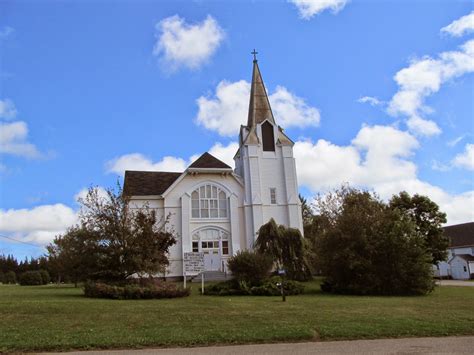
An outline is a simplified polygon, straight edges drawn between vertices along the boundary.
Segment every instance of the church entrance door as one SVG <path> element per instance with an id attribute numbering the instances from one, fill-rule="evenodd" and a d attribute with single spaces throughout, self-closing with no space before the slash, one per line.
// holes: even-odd
<path id="1" fill-rule="evenodd" d="M 204 254 L 204 265 L 206 271 L 218 271 L 220 268 L 221 260 L 219 244 L 219 241 L 201 241 L 201 249 Z"/>

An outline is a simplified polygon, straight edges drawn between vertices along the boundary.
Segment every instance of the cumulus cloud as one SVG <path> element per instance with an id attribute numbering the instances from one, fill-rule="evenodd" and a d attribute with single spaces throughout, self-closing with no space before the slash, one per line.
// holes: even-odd
<path id="1" fill-rule="evenodd" d="M 150 158 L 144 156 L 138 153 L 133 153 L 120 156 L 109 161 L 105 164 L 106 170 L 109 173 L 116 173 L 123 176 L 126 170 L 153 171 L 183 172 L 190 164 L 198 158 L 202 154 L 194 154 L 188 159 L 184 159 L 179 157 L 167 156 L 157 162 L 153 162 Z M 238 148 L 238 144 L 235 142 L 231 142 L 227 145 L 223 145 L 218 142 L 211 147 L 208 151 L 209 153 L 232 167 L 234 166 L 233 158 Z"/>
<path id="2" fill-rule="evenodd" d="M 468 170 L 474 170 L 474 144 L 467 144 L 466 143 L 464 152 L 461 153 L 457 155 L 456 156 L 453 160 L 453 165 L 458 167 L 467 169 Z"/>
<path id="3" fill-rule="evenodd" d="M 232 136 L 237 134 L 241 124 L 246 124 L 247 120 L 251 84 L 243 79 L 234 83 L 223 80 L 217 85 L 214 96 L 202 96 L 197 99 L 198 111 L 196 123 L 210 130 L 216 131 L 223 136 Z M 277 123 L 286 128 L 293 127 L 301 127 L 318 126 L 320 121 L 320 113 L 318 109 L 307 104 L 304 99 L 295 95 L 282 86 L 277 86 L 276 89 L 269 97 L 273 112 Z"/>
<path id="4" fill-rule="evenodd" d="M 0 118 L 8 120 L 15 119 L 17 115 L 17 111 L 15 106 L 12 100 L 8 99 L 0 99 Z"/>
<path id="5" fill-rule="evenodd" d="M 424 100 L 429 96 L 439 91 L 442 84 L 466 74 L 474 71 L 474 40 L 470 40 L 463 44 L 458 51 L 441 52 L 437 58 L 425 57 L 418 59 L 412 60 L 409 66 L 397 72 L 394 78 L 399 87 L 398 91 L 392 98 L 388 107 L 388 113 L 393 116 L 398 116 L 400 115 L 408 117 L 407 125 L 410 130 L 416 134 L 430 136 L 439 134 L 441 130 L 435 122 L 421 117 L 425 114 L 431 113 L 432 109 L 424 104 Z"/>
<path id="6" fill-rule="evenodd" d="M 309 20 L 314 16 L 326 10 L 331 10 L 335 14 L 344 8 L 344 7 L 350 0 L 289 0 L 289 2 L 294 4 L 297 8 L 300 16 L 302 19 Z"/>
<path id="7" fill-rule="evenodd" d="M 320 111 L 314 107 L 309 106 L 305 101 L 305 100 L 291 93 L 284 86 L 277 86 L 275 92 L 269 96 L 270 103 L 276 119 L 279 124 L 284 127 L 300 127 L 300 128 L 312 126 L 318 126 L 320 122 Z"/>
<path id="8" fill-rule="evenodd" d="M 175 15 L 164 19 L 155 25 L 157 39 L 152 54 L 162 59 L 163 63 L 173 70 L 183 67 L 193 69 L 197 69 L 207 62 L 216 51 L 225 37 L 225 33 L 216 20 L 212 16 L 208 16 L 205 20 L 199 23 L 191 24 L 185 22 L 185 20 L 177 15 Z"/>
<path id="9" fill-rule="evenodd" d="M 459 37 L 465 34 L 474 30 L 474 11 L 469 14 L 462 17 L 454 21 L 450 24 L 446 26 L 441 29 L 441 33 L 448 34 L 455 37 Z"/>
<path id="10" fill-rule="evenodd" d="M 357 102 L 362 103 L 368 103 L 372 106 L 380 106 L 384 104 L 384 102 L 375 97 L 365 96 L 358 99 Z"/>
<path id="11" fill-rule="evenodd" d="M 43 157 L 36 147 L 36 146 L 27 141 L 28 129 L 27 124 L 22 121 L 16 121 L 18 122 L 6 123 L 0 122 L 0 153 L 2 153 L 20 156 L 28 158 L 38 158 Z"/>
<path id="12" fill-rule="evenodd" d="M 441 209 L 448 214 L 448 220 L 450 224 L 474 220 L 474 212 L 472 208 L 474 201 L 474 191 L 469 191 L 462 194 L 451 194 L 418 178 L 416 164 L 410 159 L 419 145 L 417 139 L 409 133 L 389 126 L 363 126 L 349 145 L 345 146 L 339 146 L 325 140 L 319 140 L 315 143 L 309 140 L 296 142 L 294 148 L 299 184 L 308 188 L 314 193 L 337 187 L 344 183 L 348 183 L 355 186 L 372 189 L 385 199 L 389 199 L 392 195 L 404 190 L 412 194 L 417 193 L 427 195 L 440 205 Z"/>
<path id="13" fill-rule="evenodd" d="M 56 204 L 52 205 L 44 205 L 28 209 L 10 209 L 6 210 L 0 209 L 0 230 L 1 232 L 17 239 L 27 242 L 33 242 L 41 245 L 45 245 L 52 241 L 56 235 L 62 233 L 69 227 L 77 222 L 77 215 L 75 211 L 69 207 L 62 204 Z"/>
<path id="14" fill-rule="evenodd" d="M 133 153 L 131 154 L 127 154 L 113 159 L 106 163 L 106 170 L 110 173 L 116 173 L 120 175 L 124 175 L 125 170 L 152 171 L 159 171 L 182 172 L 187 167 L 186 161 L 180 158 L 170 156 L 166 156 L 161 160 L 157 162 L 153 162 L 150 158 L 138 153 Z"/>

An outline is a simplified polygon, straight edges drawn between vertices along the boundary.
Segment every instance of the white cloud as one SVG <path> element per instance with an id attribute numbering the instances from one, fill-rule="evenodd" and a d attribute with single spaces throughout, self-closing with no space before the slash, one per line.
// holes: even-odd
<path id="1" fill-rule="evenodd" d="M 133 153 L 120 156 L 106 163 L 106 170 L 110 173 L 116 173 L 120 175 L 124 175 L 125 170 L 152 171 L 161 171 L 180 172 L 184 171 L 187 165 L 186 161 L 180 158 L 169 156 L 165 156 L 161 161 L 155 162 L 141 154 L 137 153 Z"/>
<path id="2" fill-rule="evenodd" d="M 346 0 L 289 0 L 289 2 L 294 4 L 297 8 L 302 19 L 309 20 L 314 16 L 326 10 L 331 10 L 335 14 L 344 8 L 344 6 L 350 1 Z"/>
<path id="3" fill-rule="evenodd" d="M 212 155 L 218 159 L 222 161 L 234 169 L 234 162 L 233 158 L 237 151 L 239 147 L 238 142 L 231 142 L 226 146 L 225 146 L 218 142 L 211 147 L 208 152 Z M 199 157 L 199 155 L 194 155 L 189 159 L 189 163 L 191 163 Z"/>
<path id="4" fill-rule="evenodd" d="M 157 39 L 153 51 L 153 55 L 160 57 L 166 65 L 175 70 L 182 66 L 192 69 L 197 69 L 207 62 L 217 49 L 225 37 L 225 33 L 213 17 L 209 16 L 202 22 L 194 24 L 187 24 L 183 18 L 176 15 L 164 19 L 156 24 L 156 35 Z"/>
<path id="5" fill-rule="evenodd" d="M 77 215 L 74 210 L 62 204 L 56 204 L 52 205 L 44 205 L 28 209 L 10 209 L 6 210 L 0 209 L 0 231 L 12 237 L 25 242 L 33 242 L 41 245 L 45 245 L 52 241 L 56 235 L 63 233 L 69 227 L 77 222 Z"/>
<path id="6" fill-rule="evenodd" d="M 9 99 L 5 99 L 1 100 L 0 98 L 0 118 L 8 120 L 15 119 L 17 114 L 17 111 L 13 102 Z"/>
<path id="7" fill-rule="evenodd" d="M 225 81 L 221 81 L 217 86 L 214 97 L 206 97 L 202 96 L 197 99 L 198 111 L 196 122 L 201 125 L 210 130 L 216 131 L 223 136 L 232 136 L 238 133 L 239 128 L 241 124 L 246 124 L 248 112 L 248 106 L 250 91 L 250 85 L 247 81 L 242 80 L 232 83 Z"/>
<path id="8" fill-rule="evenodd" d="M 399 86 L 399 90 L 392 98 L 389 104 L 388 113 L 394 116 L 403 115 L 408 117 L 407 125 L 409 129 L 418 134 L 427 136 L 439 134 L 441 131 L 437 124 L 433 121 L 422 118 L 423 114 L 431 113 L 432 109 L 424 104 L 424 100 L 429 96 L 439 91 L 442 84 L 468 73 L 474 72 L 474 40 L 470 40 L 463 44 L 458 51 L 441 52 L 436 59 L 429 57 L 425 57 L 413 60 L 409 66 L 397 72 L 394 78 Z"/>
<path id="9" fill-rule="evenodd" d="M 453 165 L 458 166 L 456 167 L 464 168 L 468 170 L 474 170 L 474 144 L 466 144 L 464 152 L 461 153 L 457 155 L 456 156 L 453 160 Z"/>
<path id="10" fill-rule="evenodd" d="M 416 164 L 410 159 L 420 144 L 415 137 L 408 133 L 389 126 L 363 126 L 349 146 L 339 146 L 325 140 L 319 140 L 315 143 L 308 141 L 297 141 L 294 147 L 299 185 L 309 188 L 313 192 L 323 192 L 331 188 L 337 187 L 344 183 L 348 183 L 355 186 L 372 189 L 385 199 L 389 199 L 392 195 L 404 190 L 411 194 L 418 193 L 428 196 L 440 205 L 441 209 L 448 214 L 448 223 L 453 224 L 474 220 L 474 191 L 470 191 L 460 194 L 451 194 L 418 178 Z"/>
<path id="11" fill-rule="evenodd" d="M 81 199 L 85 199 L 86 198 L 88 194 L 89 188 L 83 188 L 83 189 L 79 191 L 75 196 L 74 194 L 74 200 L 79 203 Z M 97 191 L 99 198 L 104 199 L 108 199 L 108 194 L 105 188 L 101 187 L 102 186 L 98 186 L 93 188 L 97 190 Z"/>
<path id="12" fill-rule="evenodd" d="M 308 105 L 305 100 L 291 93 L 284 86 L 277 86 L 275 92 L 269 96 L 272 109 L 278 124 L 279 124 L 283 127 L 301 127 L 318 126 L 320 122 L 320 114 L 319 110 Z"/>
<path id="13" fill-rule="evenodd" d="M 459 37 L 465 34 L 474 30 L 474 11 L 469 14 L 462 17 L 454 21 L 450 24 L 442 28 L 441 32 L 452 36 Z"/>
<path id="14" fill-rule="evenodd" d="M 409 130 L 416 134 L 420 135 L 431 136 L 437 135 L 441 133 L 441 130 L 437 124 L 433 121 L 424 119 L 418 116 L 411 116 L 407 121 L 407 126 Z"/>
<path id="15" fill-rule="evenodd" d="M 14 33 L 15 29 L 9 26 L 4 26 L 2 30 L 0 30 L 0 40 L 6 39 L 7 38 Z"/>
<path id="16" fill-rule="evenodd" d="M 382 101 L 375 97 L 365 96 L 358 99 L 357 102 L 362 103 L 368 103 L 372 106 L 374 107 L 376 106 L 380 106 L 385 104 L 386 103 Z"/>
<path id="17" fill-rule="evenodd" d="M 455 138 L 451 140 L 446 143 L 448 145 L 446 146 L 453 147 L 455 146 L 464 139 L 466 135 L 462 135 L 460 136 Z"/>
<path id="18" fill-rule="evenodd" d="M 190 164 L 198 158 L 202 154 L 194 154 L 188 159 L 184 159 L 179 157 L 167 156 L 158 162 L 154 162 L 150 159 L 138 153 L 133 153 L 120 156 L 109 161 L 105 165 L 107 173 L 116 173 L 123 176 L 126 170 L 153 171 L 183 172 Z M 211 147 L 208 151 L 209 153 L 232 167 L 234 166 L 233 158 L 238 148 L 238 144 L 235 142 L 231 142 L 226 146 L 225 146 L 218 142 Z"/>
<path id="19" fill-rule="evenodd" d="M 248 115 L 248 109 L 250 93 L 250 83 L 244 80 L 237 81 L 232 83 L 224 80 L 217 85 L 214 96 L 202 96 L 197 99 L 198 111 L 196 122 L 201 125 L 210 130 L 216 131 L 223 136 L 233 136 L 237 134 L 241 124 L 246 124 Z M 292 93 L 282 86 L 277 86 L 275 92 L 268 96 L 269 98 L 276 121 L 285 128 L 294 127 L 301 127 L 318 126 L 320 119 L 320 114 L 318 109 L 308 105 L 304 99 L 299 97 Z"/>
<path id="20" fill-rule="evenodd" d="M 43 156 L 41 154 L 33 144 L 27 142 L 28 128 L 26 123 L 22 121 L 16 121 L 18 122 L 6 123 L 0 123 L 0 153 L 10 154 L 30 158 L 39 158 Z"/>
<path id="21" fill-rule="evenodd" d="M 451 165 L 447 164 L 443 164 L 443 163 L 436 161 L 438 160 L 433 160 L 432 163 L 431 168 L 436 171 L 445 172 L 451 170 Z"/>

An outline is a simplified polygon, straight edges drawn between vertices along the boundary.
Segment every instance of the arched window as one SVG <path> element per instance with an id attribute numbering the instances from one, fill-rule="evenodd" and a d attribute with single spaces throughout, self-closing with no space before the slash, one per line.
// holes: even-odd
<path id="1" fill-rule="evenodd" d="M 262 133 L 263 147 L 263 151 L 275 151 L 275 147 L 274 136 L 273 126 L 267 121 L 266 121 L 261 125 Z"/>
<path id="2" fill-rule="evenodd" d="M 228 218 L 228 205 L 226 193 L 218 187 L 210 184 L 200 186 L 200 187 L 192 192 L 191 197 L 191 202 L 192 218 Z"/>

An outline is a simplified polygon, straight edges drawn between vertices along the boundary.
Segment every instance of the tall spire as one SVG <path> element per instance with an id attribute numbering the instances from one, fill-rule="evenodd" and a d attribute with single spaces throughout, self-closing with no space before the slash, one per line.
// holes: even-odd
<path id="1" fill-rule="evenodd" d="M 273 123 L 275 123 L 273 115 L 265 88 L 259 68 L 258 63 L 256 57 L 257 52 L 255 50 L 251 53 L 254 55 L 252 80 L 250 98 L 248 120 L 247 126 L 250 128 L 255 126 L 256 124 L 261 123 L 267 119 Z"/>

